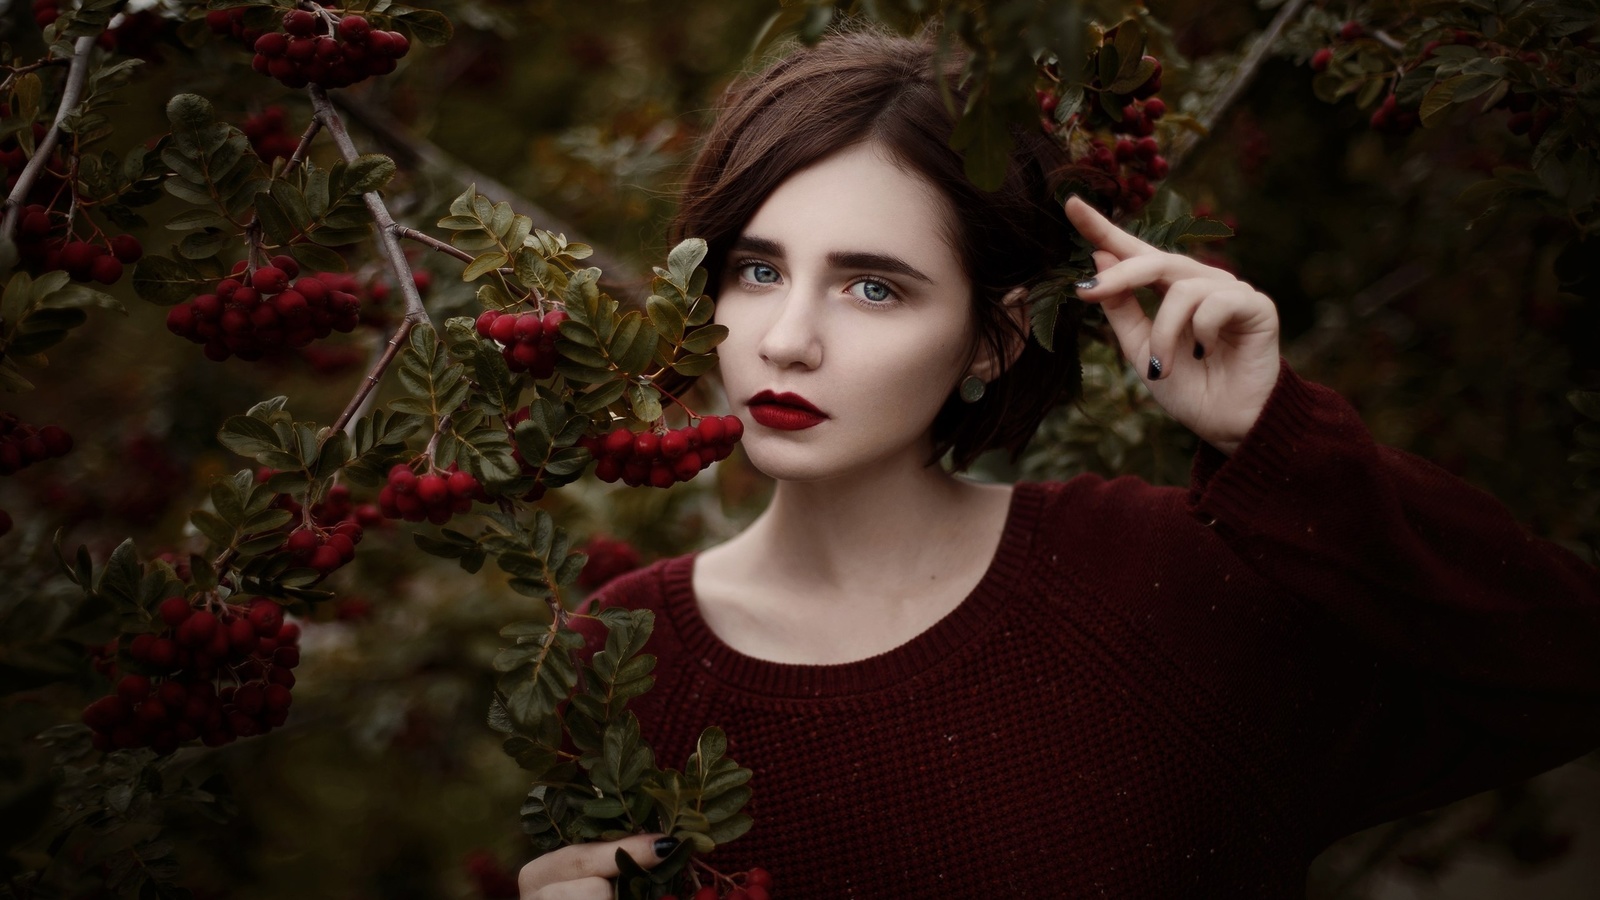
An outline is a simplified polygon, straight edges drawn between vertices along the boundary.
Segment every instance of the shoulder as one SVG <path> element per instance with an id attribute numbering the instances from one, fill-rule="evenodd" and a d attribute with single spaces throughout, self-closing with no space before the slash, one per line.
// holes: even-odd
<path id="1" fill-rule="evenodd" d="M 692 572 L 693 554 L 659 560 L 612 579 L 596 590 L 585 604 L 586 608 L 622 607 L 632 609 L 648 609 L 659 613 L 666 604 L 670 585 L 675 578 L 686 577 Z"/>

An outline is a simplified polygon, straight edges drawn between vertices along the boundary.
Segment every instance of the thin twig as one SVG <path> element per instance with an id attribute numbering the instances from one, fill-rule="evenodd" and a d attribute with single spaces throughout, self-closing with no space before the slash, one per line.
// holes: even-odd
<path id="1" fill-rule="evenodd" d="M 406 319 L 416 323 L 429 320 L 419 292 L 414 282 L 411 270 L 395 235 L 396 224 L 379 194 L 375 191 L 364 193 L 363 198 L 377 226 L 380 246 L 406 302 Z M 325 90 L 320 85 L 312 84 L 307 87 L 316 115 L 321 120 L 347 161 L 355 161 L 360 155 Z"/>
<path id="2" fill-rule="evenodd" d="M 1172 150 L 1167 155 L 1171 170 L 1177 171 L 1198 144 L 1202 134 L 1211 135 L 1224 115 L 1238 99 L 1254 78 L 1281 34 L 1305 4 L 1306 0 L 1289 0 L 1280 10 L 1268 27 L 1259 37 L 1241 61 L 1232 79 L 1217 95 L 1210 106 L 1198 119 L 1203 131 L 1198 133 L 1186 131 L 1175 140 Z"/>
<path id="3" fill-rule="evenodd" d="M 423 244 L 436 251 L 444 253 L 462 261 L 470 263 L 474 260 L 474 256 L 451 245 L 415 229 L 400 225 L 395 225 L 395 233 L 399 238 L 415 241 Z"/>
<path id="4" fill-rule="evenodd" d="M 21 207 L 47 163 L 50 154 L 58 142 L 63 121 L 76 111 L 88 75 L 89 61 L 96 40 L 96 36 L 84 36 L 75 42 L 69 70 L 56 116 L 50 128 L 36 146 L 34 154 L 22 171 L 13 189 L 5 201 L 3 223 L 0 223 L 0 237 L 7 241 L 14 238 L 20 216 L 15 212 Z"/>
<path id="5" fill-rule="evenodd" d="M 344 430 L 353 417 L 362 412 L 365 403 L 374 390 L 386 371 L 407 341 L 410 333 L 418 322 L 407 316 L 401 320 L 401 324 L 390 338 L 384 352 L 372 365 L 357 391 L 330 429 L 330 434 Z"/>
<path id="6" fill-rule="evenodd" d="M 293 170 L 301 163 L 308 151 L 313 140 L 323 127 L 322 119 L 314 115 L 302 136 L 299 143 L 287 163 L 285 171 Z"/>

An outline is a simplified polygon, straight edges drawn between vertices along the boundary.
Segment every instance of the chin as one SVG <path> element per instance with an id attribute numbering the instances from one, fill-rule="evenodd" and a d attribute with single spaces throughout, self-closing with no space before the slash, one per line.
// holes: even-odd
<path id="1" fill-rule="evenodd" d="M 813 483 L 860 475 L 874 476 L 885 473 L 902 462 L 902 458 L 914 458 L 919 463 L 927 458 L 928 447 L 902 447 L 891 449 L 866 446 L 840 446 L 831 442 L 797 442 L 756 436 L 754 441 L 750 432 L 746 432 L 743 444 L 746 455 L 754 467 L 765 475 L 778 481 Z"/>

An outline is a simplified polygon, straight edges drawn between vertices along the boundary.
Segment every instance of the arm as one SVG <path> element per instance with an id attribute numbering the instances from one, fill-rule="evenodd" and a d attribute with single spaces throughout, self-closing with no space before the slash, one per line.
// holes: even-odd
<path id="1" fill-rule="evenodd" d="M 1389 669 L 1373 720 L 1361 724 L 1361 739 L 1339 753 L 1336 764 L 1347 771 L 1352 816 L 1375 822 L 1544 771 L 1600 745 L 1600 573 L 1554 543 L 1531 536 L 1498 501 L 1417 456 L 1376 444 L 1355 411 L 1331 389 L 1304 381 L 1285 364 L 1256 425 L 1229 458 L 1207 444 L 1197 453 L 1188 508 L 1264 578 L 1289 588 L 1349 628 L 1349 638 L 1372 649 Z"/>
<path id="2" fill-rule="evenodd" d="M 1245 564 L 1331 617 L 1369 668 L 1348 673 L 1350 683 L 1372 683 L 1376 691 L 1348 722 L 1340 720 L 1338 745 L 1318 749 L 1311 763 L 1351 828 L 1434 805 L 1542 771 L 1600 745 L 1600 574 L 1559 547 L 1529 535 L 1497 501 L 1415 456 L 1376 444 L 1353 409 L 1333 391 L 1301 380 L 1279 358 L 1277 314 L 1270 299 L 1228 273 L 1148 246 L 1074 198 L 1065 211 L 1093 247 L 1098 276 L 1077 286 L 1080 299 L 1101 304 L 1125 354 L 1164 409 L 1206 442 L 1197 457 L 1189 507 Z M 1164 295 L 1154 319 L 1145 315 L 1132 292 L 1147 286 Z"/>

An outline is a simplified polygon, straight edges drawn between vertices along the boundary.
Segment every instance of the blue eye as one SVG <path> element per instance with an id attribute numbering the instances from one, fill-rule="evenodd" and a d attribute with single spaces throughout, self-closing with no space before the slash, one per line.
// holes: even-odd
<path id="1" fill-rule="evenodd" d="M 880 282 L 869 280 L 862 280 L 851 285 L 851 291 L 856 297 L 873 304 L 884 303 L 893 299 L 893 292 L 888 286 Z"/>
<path id="2" fill-rule="evenodd" d="M 775 284 L 779 279 L 779 274 L 772 266 L 762 263 L 748 263 L 741 266 L 739 271 L 741 279 L 757 284 Z"/>

